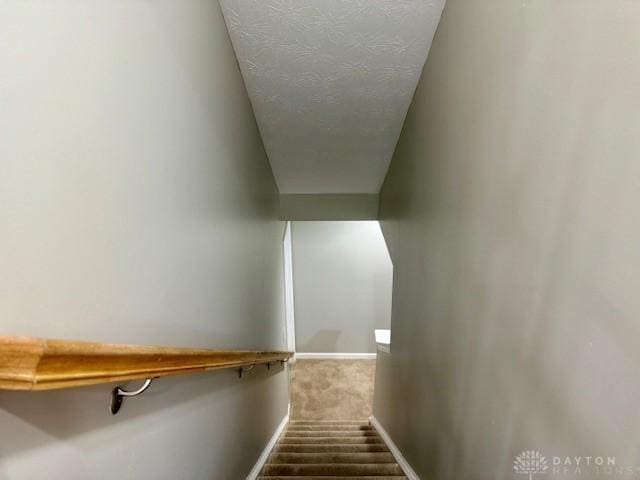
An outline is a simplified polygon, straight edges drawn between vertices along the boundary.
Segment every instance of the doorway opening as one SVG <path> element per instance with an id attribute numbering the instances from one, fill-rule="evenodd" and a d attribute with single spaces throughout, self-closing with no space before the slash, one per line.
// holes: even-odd
<path id="1" fill-rule="evenodd" d="M 288 221 L 284 237 L 285 299 L 287 345 L 295 354 L 291 380 L 292 418 L 319 419 L 351 419 L 369 417 L 372 408 L 376 353 L 379 347 L 376 341 L 376 332 L 390 330 L 393 268 L 380 226 L 377 221 Z"/>

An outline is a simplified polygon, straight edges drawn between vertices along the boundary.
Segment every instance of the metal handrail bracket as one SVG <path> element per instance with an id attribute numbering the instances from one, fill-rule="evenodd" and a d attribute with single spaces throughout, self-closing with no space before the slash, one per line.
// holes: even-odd
<path id="1" fill-rule="evenodd" d="M 123 399 L 126 397 L 134 397 L 139 395 L 146 391 L 151 384 L 154 378 L 147 378 L 144 382 L 141 387 L 136 390 L 132 391 L 127 391 L 123 390 L 120 386 L 116 386 L 112 391 L 110 406 L 110 412 L 114 415 L 118 413 L 122 405 Z"/>

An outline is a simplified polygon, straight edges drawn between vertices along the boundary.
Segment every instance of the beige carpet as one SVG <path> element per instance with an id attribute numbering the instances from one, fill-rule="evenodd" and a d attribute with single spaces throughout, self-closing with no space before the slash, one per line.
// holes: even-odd
<path id="1" fill-rule="evenodd" d="M 291 392 L 292 402 L 291 421 L 272 452 L 259 478 L 263 480 L 308 480 L 319 479 L 348 480 L 406 480 L 405 476 L 381 438 L 368 423 L 367 418 L 371 415 L 375 372 L 375 360 L 297 360 L 291 367 Z"/>
<path id="2" fill-rule="evenodd" d="M 375 360 L 297 360 L 291 366 L 291 420 L 357 420 L 366 421 L 372 413 L 373 391 L 375 375 Z"/>
<path id="3" fill-rule="evenodd" d="M 260 480 L 330 479 L 387 480 L 406 480 L 405 476 L 386 446 L 373 428 L 364 422 L 292 421 L 284 432 L 261 473 Z"/>

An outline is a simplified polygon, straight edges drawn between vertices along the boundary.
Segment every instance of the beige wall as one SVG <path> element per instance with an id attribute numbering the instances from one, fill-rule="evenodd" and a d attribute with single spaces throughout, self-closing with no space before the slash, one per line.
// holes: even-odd
<path id="1" fill-rule="evenodd" d="M 0 334 L 86 339 L 101 341 L 234 348 L 281 348 L 283 344 L 282 239 L 283 223 L 278 220 L 278 195 L 219 8 L 216 1 L 34 1 L 6 0 L 0 12 Z M 110 385 L 46 393 L 0 393 L 0 479 L 244 479 L 287 409 L 287 377 L 276 370 L 257 369 L 240 381 L 233 371 L 160 379 L 140 398 L 128 400 L 115 418 L 107 412 Z"/>
<path id="2" fill-rule="evenodd" d="M 392 280 L 392 265 L 377 221 L 303 221 L 292 223 L 293 269 L 295 316 L 296 350 L 300 352 L 345 353 L 362 353 L 375 352 L 374 328 L 388 328 L 390 320 Z"/>
<path id="3" fill-rule="evenodd" d="M 423 479 L 513 479 L 513 457 L 525 449 L 536 449 L 547 455 L 616 455 L 618 465 L 640 465 L 638 403 L 640 396 L 640 294 L 640 36 L 640 3 L 620 0 L 515 1 L 511 0 L 448 1 L 381 195 L 381 218 L 394 263 L 394 286 L 391 357 L 384 359 L 376 385 L 375 413 Z M 581 478 L 605 478 L 585 470 Z"/>

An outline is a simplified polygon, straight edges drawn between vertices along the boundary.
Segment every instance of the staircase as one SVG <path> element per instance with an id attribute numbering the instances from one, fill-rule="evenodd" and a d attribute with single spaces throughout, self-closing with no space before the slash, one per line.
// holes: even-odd
<path id="1" fill-rule="evenodd" d="M 403 472 L 377 432 L 365 421 L 292 421 L 277 443 L 259 478 L 261 480 L 307 480 L 320 479 L 387 480 L 407 480 Z"/>

